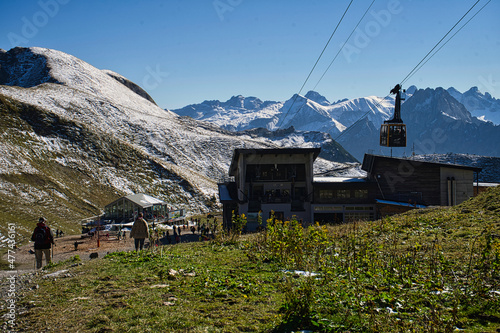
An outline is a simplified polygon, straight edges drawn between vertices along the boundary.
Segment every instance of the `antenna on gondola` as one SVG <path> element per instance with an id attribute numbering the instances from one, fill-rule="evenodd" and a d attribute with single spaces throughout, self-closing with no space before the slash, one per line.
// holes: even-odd
<path id="1" fill-rule="evenodd" d="M 392 94 L 396 94 L 395 103 L 395 107 L 394 116 L 392 119 L 384 121 L 384 124 L 381 125 L 380 132 L 380 146 L 391 147 L 406 147 L 406 126 L 401 118 L 401 100 L 406 99 L 400 95 L 402 89 L 399 83 L 389 92 Z"/>

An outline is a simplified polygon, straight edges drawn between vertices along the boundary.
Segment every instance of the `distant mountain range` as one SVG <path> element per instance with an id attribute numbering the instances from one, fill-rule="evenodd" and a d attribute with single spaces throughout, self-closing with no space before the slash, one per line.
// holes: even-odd
<path id="1" fill-rule="evenodd" d="M 234 96 L 226 102 L 214 101 L 206 101 L 179 109 L 171 110 L 179 115 L 210 122 L 230 131 L 246 131 L 258 128 L 264 128 L 270 131 L 292 128 L 300 135 L 311 131 L 325 133 L 339 143 L 351 154 L 360 161 L 367 152 L 390 154 L 390 149 L 379 146 L 379 130 L 382 123 L 393 116 L 394 108 L 394 97 L 390 96 L 383 98 L 373 96 L 358 98 L 351 100 L 344 99 L 333 103 L 317 92 L 309 91 L 305 96 L 295 95 L 285 102 L 263 101 L 255 97 Z M 407 125 L 408 135 L 408 144 L 406 148 L 393 148 L 393 154 L 398 155 L 444 153 L 448 152 L 500 156 L 500 145 L 497 144 L 500 138 L 500 100 L 493 98 L 489 93 L 483 94 L 475 87 L 462 94 L 453 88 L 419 89 L 412 85 L 406 91 L 406 98 L 402 107 L 402 117 Z"/>
<path id="2" fill-rule="evenodd" d="M 314 131 L 327 133 L 334 136 L 339 134 L 363 115 L 369 111 L 368 120 L 377 123 L 382 123 L 384 119 L 388 119 L 394 102 L 392 98 L 385 99 L 374 97 L 361 98 L 353 100 L 344 100 L 331 104 L 325 97 L 314 91 L 310 91 L 304 96 L 295 94 L 288 100 L 284 102 L 266 101 L 264 102 L 255 97 L 234 96 L 226 102 L 214 101 L 205 101 L 199 104 L 191 105 L 172 111 L 182 116 L 188 116 L 198 120 L 208 121 L 230 131 L 238 131 L 256 128 L 265 128 L 269 130 L 288 128 L 292 126 L 299 131 Z"/>

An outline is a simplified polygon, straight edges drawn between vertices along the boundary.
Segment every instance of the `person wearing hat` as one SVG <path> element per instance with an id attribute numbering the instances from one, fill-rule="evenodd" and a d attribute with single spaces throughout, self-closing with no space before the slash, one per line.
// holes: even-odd
<path id="1" fill-rule="evenodd" d="M 50 228 L 46 224 L 46 219 L 43 217 L 41 217 L 32 235 L 31 239 L 34 243 L 36 263 L 36 268 L 38 269 L 42 267 L 43 256 L 45 253 L 46 263 L 47 264 L 51 263 L 50 252 L 51 248 L 54 243 L 54 239 L 53 234 Z"/>

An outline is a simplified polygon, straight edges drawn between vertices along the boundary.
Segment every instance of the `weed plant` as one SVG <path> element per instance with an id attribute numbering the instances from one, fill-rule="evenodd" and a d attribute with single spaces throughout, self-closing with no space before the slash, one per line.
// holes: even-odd
<path id="1" fill-rule="evenodd" d="M 496 328 L 500 322 L 500 244 L 498 215 L 481 212 L 477 215 L 464 214 L 463 208 L 437 210 L 429 213 L 414 212 L 373 222 L 356 222 L 328 228 L 317 225 L 305 228 L 294 218 L 288 221 L 269 220 L 266 235 L 266 246 L 260 246 L 260 258 L 274 261 L 285 269 L 302 269 L 320 274 L 301 277 L 287 277 L 280 286 L 285 297 L 281 308 L 283 319 L 276 331 L 303 329 L 325 332 L 349 331 L 354 332 L 405 332 L 448 332 L 493 322 Z M 483 326 L 478 331 L 484 331 L 487 326 Z"/>

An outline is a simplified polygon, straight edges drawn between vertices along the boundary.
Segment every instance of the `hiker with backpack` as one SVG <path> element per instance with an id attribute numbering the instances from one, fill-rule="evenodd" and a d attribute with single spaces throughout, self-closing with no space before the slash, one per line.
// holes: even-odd
<path id="1" fill-rule="evenodd" d="M 52 232 L 50 228 L 46 224 L 46 220 L 43 216 L 39 220 L 31 238 L 34 243 L 36 263 L 36 268 L 38 269 L 42 267 L 43 256 L 45 253 L 46 264 L 49 264 L 51 262 L 50 253 L 51 248 L 54 243 L 54 237 Z"/>

